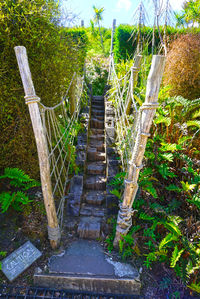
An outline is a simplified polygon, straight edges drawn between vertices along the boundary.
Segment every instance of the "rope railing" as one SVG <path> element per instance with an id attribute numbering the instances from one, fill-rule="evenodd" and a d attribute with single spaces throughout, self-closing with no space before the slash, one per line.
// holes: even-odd
<path id="1" fill-rule="evenodd" d="M 116 141 L 116 146 L 121 158 L 122 166 L 123 170 L 127 172 L 128 165 L 134 145 L 135 141 L 136 126 L 139 104 L 135 102 L 134 95 L 134 87 L 136 83 L 140 64 L 141 62 L 141 55 L 136 56 L 134 65 L 130 67 L 130 68 L 123 77 L 118 77 L 115 67 L 113 55 L 110 59 L 110 71 L 109 76 L 108 83 L 111 87 L 109 91 L 108 98 L 113 104 L 115 113 Z"/>
<path id="2" fill-rule="evenodd" d="M 40 102 L 40 98 L 36 95 L 30 72 L 26 50 L 24 47 L 15 47 L 15 50 L 21 77 L 25 93 L 25 99 L 28 106 L 36 142 L 39 161 L 41 182 L 44 201 L 47 215 L 48 225 L 48 234 L 52 248 L 58 247 L 60 241 L 62 228 L 66 193 L 68 184 L 73 161 L 72 156 L 75 150 L 74 143 L 76 136 L 78 132 L 77 128 L 79 115 L 81 107 L 84 84 L 84 79 L 74 74 L 65 94 L 60 102 L 52 107 L 48 107 Z"/>
<path id="3" fill-rule="evenodd" d="M 50 168 L 50 174 L 52 185 L 52 191 L 54 199 L 56 199 L 57 213 L 58 220 L 60 228 L 62 231 L 63 217 L 63 211 L 65 203 L 66 187 L 70 180 L 69 177 L 70 168 L 72 163 L 72 156 L 74 153 L 74 143 L 76 135 L 75 132 L 75 127 L 77 124 L 81 106 L 81 97 L 83 89 L 83 78 L 77 77 L 75 72 L 66 92 L 61 101 L 61 102 L 53 107 L 47 107 L 40 102 L 39 105 L 41 116 L 43 126 L 46 137 L 48 150 L 48 156 Z M 72 84 L 76 79 L 75 98 L 76 102 L 75 105 L 75 109 L 73 115 L 69 115 L 69 112 L 66 107 L 66 102 L 69 101 L 69 91 Z"/>
<path id="4" fill-rule="evenodd" d="M 134 89 L 137 82 L 138 72 L 140 68 L 142 55 L 136 55 L 135 57 L 133 66 L 124 75 L 119 78 L 115 68 L 113 53 L 111 50 L 108 83 L 110 87 L 107 98 L 112 102 L 115 113 L 115 121 L 116 140 L 115 144 L 120 155 L 123 169 L 127 174 L 124 183 L 125 186 L 122 201 L 119 206 L 115 238 L 113 245 L 118 248 L 119 242 L 127 233 L 132 225 L 132 219 L 133 211 L 132 207 L 138 188 L 138 180 L 140 171 L 143 166 L 142 162 L 150 129 L 156 109 L 158 106 L 158 94 L 164 69 L 165 60 L 165 56 L 153 55 L 150 72 L 147 81 L 145 102 L 141 106 L 134 100 Z"/>

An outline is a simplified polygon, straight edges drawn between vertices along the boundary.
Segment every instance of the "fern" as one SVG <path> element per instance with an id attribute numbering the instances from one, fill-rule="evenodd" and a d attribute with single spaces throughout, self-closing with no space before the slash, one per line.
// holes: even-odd
<path id="1" fill-rule="evenodd" d="M 166 126 L 170 126 L 171 122 L 171 118 L 170 117 L 162 116 L 164 115 L 159 115 L 154 121 L 155 125 L 156 124 L 164 123 Z"/>
<path id="2" fill-rule="evenodd" d="M 165 187 L 165 189 L 169 191 L 180 192 L 181 192 L 181 189 L 177 186 L 173 184 L 171 184 Z"/>
<path id="3" fill-rule="evenodd" d="M 162 153 L 164 154 L 159 154 L 159 155 L 161 158 L 170 162 L 173 162 L 174 157 L 172 153 Z"/>
<path id="4" fill-rule="evenodd" d="M 121 199 L 121 193 L 116 189 L 114 189 L 109 192 L 114 195 L 119 199 Z"/>
<path id="5" fill-rule="evenodd" d="M 31 201 L 28 197 L 26 193 L 26 191 L 33 187 L 41 185 L 38 182 L 31 178 L 21 170 L 17 168 L 7 168 L 4 170 L 4 174 L 0 177 L 0 179 L 9 179 L 9 181 L 10 185 L 15 188 L 11 188 L 14 189 L 12 193 L 10 191 L 6 192 L 2 192 L 0 195 L 0 202 L 2 213 L 5 213 L 8 209 L 10 207 L 14 208 L 17 211 L 22 211 L 25 205 L 29 204 Z"/>
<path id="6" fill-rule="evenodd" d="M 166 228 L 173 234 L 177 236 L 183 235 L 182 234 L 177 224 L 173 222 L 171 222 L 163 221 L 163 224 L 165 227 Z"/>
<path id="7" fill-rule="evenodd" d="M 185 283 L 187 282 L 188 278 L 187 272 L 186 269 L 186 265 L 187 261 L 186 259 L 182 259 L 181 263 L 180 264 L 176 264 L 174 268 L 176 275 Z"/>
<path id="8" fill-rule="evenodd" d="M 198 120 L 192 120 L 190 121 L 189 121 L 186 123 L 188 127 L 193 126 L 199 128 L 200 128 L 200 121 Z"/>
<path id="9" fill-rule="evenodd" d="M 30 200 L 29 200 L 28 196 L 26 196 L 23 192 L 19 191 L 17 192 L 13 192 L 12 194 L 8 192 L 2 192 L 0 195 L 0 201 L 2 212 L 3 213 L 5 213 L 11 205 L 16 211 L 21 211 L 23 210 L 23 206 L 26 205 L 32 201 Z"/>
<path id="10" fill-rule="evenodd" d="M 192 290 L 198 293 L 200 293 L 200 282 L 199 284 L 193 283 L 191 285 L 187 285 L 187 287 L 188 287 Z"/>
<path id="11" fill-rule="evenodd" d="M 161 174 L 164 179 L 167 179 L 169 177 L 174 178 L 172 177 L 176 177 L 176 175 L 172 172 L 169 171 L 169 169 L 170 169 L 168 165 L 164 163 L 164 164 L 159 165 L 158 168 L 159 173 Z"/>
<path id="12" fill-rule="evenodd" d="M 33 187 L 41 185 L 38 182 L 33 179 L 30 178 L 29 175 L 25 174 L 23 170 L 16 168 L 5 168 L 4 173 L 4 175 L 0 176 L 0 179 L 4 179 L 5 178 L 10 180 L 10 185 L 15 187 L 22 188 L 25 190 L 27 190 Z"/>
<path id="13" fill-rule="evenodd" d="M 150 216 L 143 212 L 141 214 L 140 212 L 139 218 L 143 220 L 153 220 L 156 218 L 151 216 Z"/>
<path id="14" fill-rule="evenodd" d="M 189 203 L 194 204 L 199 210 L 200 208 L 200 195 L 199 194 L 195 194 L 192 198 L 193 199 L 186 198 L 186 199 Z"/>
<path id="15" fill-rule="evenodd" d="M 179 238 L 175 235 L 171 233 L 170 233 L 166 235 L 164 239 L 160 242 L 159 247 L 160 252 L 163 248 L 164 247 L 166 247 L 170 243 L 174 241 L 177 241 L 178 239 Z"/>
<path id="16" fill-rule="evenodd" d="M 180 259 L 181 255 L 184 251 L 184 249 L 179 250 L 177 245 L 176 245 L 172 254 L 171 259 L 170 267 L 174 268 L 179 259 Z"/>
<path id="17" fill-rule="evenodd" d="M 3 178 L 15 179 L 21 182 L 28 182 L 30 181 L 30 177 L 26 174 L 23 171 L 23 170 L 16 168 L 5 168 L 4 175 L 0 176 L 0 179 Z"/>

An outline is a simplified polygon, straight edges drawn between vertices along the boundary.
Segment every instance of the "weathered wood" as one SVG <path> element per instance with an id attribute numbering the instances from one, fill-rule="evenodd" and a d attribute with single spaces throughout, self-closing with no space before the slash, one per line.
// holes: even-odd
<path id="1" fill-rule="evenodd" d="M 52 189 L 50 175 L 50 168 L 48 158 L 48 152 L 47 145 L 42 123 L 38 104 L 39 100 L 35 92 L 27 57 L 26 48 L 22 46 L 15 47 L 15 51 L 19 68 L 22 81 L 25 93 L 25 97 L 28 107 L 30 115 L 36 142 L 38 154 L 40 170 L 40 174 L 43 194 L 45 207 L 47 215 L 48 225 L 51 229 L 58 229 L 58 221 L 56 212 L 54 199 L 52 193 Z M 56 248 L 59 243 L 59 239 L 55 240 L 50 240 L 52 248 Z"/>
<path id="2" fill-rule="evenodd" d="M 132 75 L 131 73 L 132 84 L 132 88 L 131 92 L 133 93 L 134 87 L 136 86 L 138 77 L 138 74 L 140 67 L 142 59 L 142 55 L 136 55 L 133 67 L 131 69 Z M 126 110 L 126 114 L 129 115 L 130 113 L 132 102 L 132 98 L 130 98 L 127 104 Z"/>
<path id="3" fill-rule="evenodd" d="M 116 27 L 116 19 L 113 19 L 112 29 L 111 38 L 111 42 L 110 55 L 112 55 L 113 51 L 113 47 L 114 35 Z"/>
<path id="4" fill-rule="evenodd" d="M 160 85 L 164 69 L 165 60 L 165 56 L 154 55 L 153 57 L 150 71 L 147 82 L 146 95 L 145 102 L 141 107 L 139 112 L 140 114 L 139 121 L 140 123 L 138 128 L 136 140 L 128 172 L 128 178 L 125 182 L 125 190 L 123 200 L 118 216 L 116 232 L 114 243 L 114 246 L 117 247 L 122 235 L 126 234 L 132 224 L 132 206 L 137 192 L 138 186 L 137 182 L 138 180 L 140 170 L 142 167 L 142 162 L 150 129 L 156 109 L 158 104 L 157 102 Z"/>

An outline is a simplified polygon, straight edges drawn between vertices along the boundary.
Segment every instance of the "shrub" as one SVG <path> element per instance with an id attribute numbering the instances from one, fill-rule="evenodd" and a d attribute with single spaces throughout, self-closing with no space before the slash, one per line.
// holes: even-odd
<path id="1" fill-rule="evenodd" d="M 114 45 L 114 51 L 116 62 L 120 60 L 125 60 L 133 57 L 136 51 L 137 47 L 138 31 L 138 27 L 136 26 L 125 25 L 121 25 L 116 28 L 114 39 L 115 40 Z M 189 32 L 200 32 L 200 30 L 196 28 L 197 29 L 191 28 L 185 28 L 179 29 L 167 26 L 166 30 L 166 34 L 167 38 L 166 39 L 167 47 L 169 47 L 172 41 L 176 39 L 181 35 L 186 34 Z M 146 55 L 151 54 L 152 52 L 152 48 L 153 28 L 145 26 L 141 28 L 141 37 L 144 51 Z M 160 42 L 159 34 L 157 29 L 155 29 L 155 44 L 154 53 L 157 53 Z M 162 36 L 164 33 L 164 29 L 161 25 L 160 29 Z"/>
<path id="2" fill-rule="evenodd" d="M 200 54 L 199 56 L 200 48 L 200 34 L 189 34 L 180 37 L 172 43 L 171 49 L 167 56 L 167 61 L 164 76 L 164 85 L 170 85 L 170 95 L 180 95 L 186 98 L 191 100 L 200 97 Z"/>
<path id="3" fill-rule="evenodd" d="M 53 0 L 21 1 L 3 0 L 0 3 L 0 76 L 1 83 L 0 88 L 0 100 L 1 114 L 0 129 L 1 133 L 0 140 L 0 173 L 6 167 L 17 167 L 22 169 L 36 179 L 39 177 L 39 170 L 37 160 L 37 152 L 28 110 L 24 102 L 24 93 L 13 48 L 18 45 L 24 45 L 27 49 L 28 57 L 33 80 L 37 94 L 45 105 L 50 106 L 59 102 L 72 77 L 74 70 L 78 71 L 82 69 L 85 53 L 85 48 L 87 39 L 83 29 L 77 30 L 66 29 L 59 26 L 60 16 L 59 8 L 57 2 Z"/>

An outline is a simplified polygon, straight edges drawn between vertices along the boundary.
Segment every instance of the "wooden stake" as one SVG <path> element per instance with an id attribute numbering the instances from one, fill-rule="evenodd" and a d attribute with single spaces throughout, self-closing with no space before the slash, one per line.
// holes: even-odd
<path id="1" fill-rule="evenodd" d="M 114 54 L 113 53 L 113 47 L 114 35 L 116 27 L 116 19 L 113 19 L 112 29 L 111 38 L 111 42 L 110 55 Z"/>
<path id="2" fill-rule="evenodd" d="M 155 112 L 158 105 L 157 100 L 161 81 L 164 69 L 165 61 L 165 56 L 154 55 L 152 61 L 151 67 L 147 82 L 146 96 L 144 104 L 140 108 L 139 124 L 134 149 L 132 155 L 128 172 L 128 178 L 125 182 L 125 188 L 123 201 L 118 214 L 116 233 L 114 242 L 114 246 L 117 247 L 122 236 L 122 235 L 126 235 L 132 224 L 132 206 L 137 192 L 138 186 L 137 182 L 138 180 L 140 170 L 142 167 L 142 162 L 146 146 L 147 140 Z"/>
<path id="3" fill-rule="evenodd" d="M 26 48 L 22 46 L 18 46 L 14 48 L 16 55 L 21 77 L 25 93 L 25 98 L 28 105 L 30 115 L 36 142 L 38 154 L 40 170 L 40 174 L 43 194 L 46 211 L 47 215 L 48 225 L 51 231 L 55 230 L 59 232 L 59 228 L 54 199 L 53 199 L 51 182 L 50 175 L 50 169 L 48 157 L 48 152 L 46 140 L 40 114 L 38 103 L 40 99 L 36 95 L 32 79 L 27 57 Z M 50 243 L 53 249 L 57 248 L 59 244 L 60 238 L 55 237 L 54 240 L 50 239 Z"/>
<path id="4" fill-rule="evenodd" d="M 132 80 L 132 91 L 131 91 L 133 94 L 134 88 L 136 86 L 138 77 L 138 73 L 140 68 L 142 57 L 142 55 L 136 55 L 133 67 L 131 68 L 132 76 L 131 74 Z M 127 103 L 126 114 L 129 115 L 130 115 L 130 112 L 132 103 L 132 99 L 130 97 L 128 104 Z"/>

